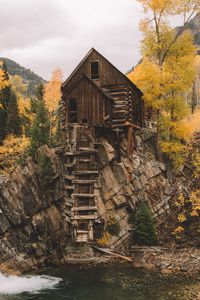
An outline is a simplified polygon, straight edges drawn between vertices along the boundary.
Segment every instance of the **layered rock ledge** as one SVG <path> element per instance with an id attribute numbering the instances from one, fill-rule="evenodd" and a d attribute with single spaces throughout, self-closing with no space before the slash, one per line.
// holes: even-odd
<path id="1" fill-rule="evenodd" d="M 62 149 L 49 149 L 46 145 L 39 149 L 38 154 L 43 151 L 50 161 L 54 172 L 53 182 L 50 190 L 43 190 L 37 155 L 35 159 L 28 158 L 24 166 L 20 166 L 11 174 L 10 178 L 3 181 L 0 188 L 0 264 L 4 263 L 11 268 L 23 271 L 27 271 L 45 266 L 63 264 L 72 259 L 72 253 L 70 232 L 64 211 L 64 177 L 63 170 Z M 180 187 L 184 184 L 182 177 L 175 180 L 170 180 L 167 175 L 166 166 L 157 160 L 155 154 L 153 146 L 153 135 L 145 129 L 136 136 L 137 148 L 132 155 L 127 156 L 127 142 L 125 136 L 121 135 L 120 147 L 121 161 L 118 163 L 116 150 L 108 137 L 102 136 L 98 139 L 99 145 L 98 152 L 99 178 L 95 188 L 98 210 L 98 218 L 104 220 L 105 227 L 110 217 L 114 216 L 120 227 L 119 235 L 113 235 L 110 241 L 110 247 L 116 250 L 126 251 L 130 241 L 130 233 L 133 226 L 129 220 L 136 210 L 139 202 L 144 201 L 149 204 L 157 228 L 159 243 L 164 243 L 172 240 L 172 231 L 175 225 L 173 217 L 175 199 Z M 93 252 L 87 250 L 83 258 L 87 260 L 85 256 L 88 252 L 92 259 Z"/>

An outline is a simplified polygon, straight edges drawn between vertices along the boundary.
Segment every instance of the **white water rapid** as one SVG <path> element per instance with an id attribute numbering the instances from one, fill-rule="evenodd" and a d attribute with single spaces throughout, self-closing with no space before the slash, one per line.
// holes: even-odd
<path id="1" fill-rule="evenodd" d="M 32 293 L 36 293 L 42 290 L 51 289 L 55 288 L 62 280 L 61 278 L 58 278 L 50 276 L 43 275 L 39 276 L 7 276 L 1 273 L 0 274 L 0 295 L 3 294 L 19 294 L 25 292 Z"/>

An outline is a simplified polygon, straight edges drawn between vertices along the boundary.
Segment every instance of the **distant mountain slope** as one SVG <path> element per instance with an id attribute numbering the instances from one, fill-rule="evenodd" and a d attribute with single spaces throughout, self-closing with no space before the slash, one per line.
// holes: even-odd
<path id="1" fill-rule="evenodd" d="M 186 27 L 186 30 L 190 29 L 194 37 L 194 41 L 195 43 L 198 47 L 198 48 L 200 52 L 200 13 L 196 15 L 192 20 L 187 23 L 185 29 Z M 183 27 L 179 27 L 177 29 L 179 30 Z"/>
<path id="2" fill-rule="evenodd" d="M 5 61 L 9 75 L 13 76 L 15 75 L 19 75 L 23 80 L 26 85 L 27 83 L 27 96 L 31 96 L 31 97 L 35 95 L 35 91 L 38 85 L 46 82 L 43 78 L 39 76 L 29 69 L 27 69 L 23 67 L 14 61 L 10 59 L 2 57 L 0 57 L 0 61 Z"/>

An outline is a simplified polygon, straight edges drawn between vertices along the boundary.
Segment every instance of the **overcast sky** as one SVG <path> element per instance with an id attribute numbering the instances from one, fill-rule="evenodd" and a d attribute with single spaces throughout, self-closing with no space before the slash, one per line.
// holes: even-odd
<path id="1" fill-rule="evenodd" d="M 46 79 L 50 77 L 52 70 L 58 67 L 62 69 L 65 77 L 69 75 L 77 64 L 88 51 L 93 46 L 122 71 L 125 72 L 131 68 L 139 59 L 139 42 L 141 38 L 138 28 L 139 20 L 141 19 L 142 9 L 136 0 L 0 0 L 0 55 L 14 60 L 23 66 L 29 68 Z"/>

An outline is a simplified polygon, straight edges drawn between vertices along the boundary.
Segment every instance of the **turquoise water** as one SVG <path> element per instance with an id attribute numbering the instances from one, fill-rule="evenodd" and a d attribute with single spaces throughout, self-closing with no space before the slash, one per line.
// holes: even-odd
<path id="1" fill-rule="evenodd" d="M 60 269 L 54 269 L 43 271 L 43 274 L 47 273 L 47 277 L 34 276 L 27 279 L 21 278 L 14 288 L 10 286 L 10 292 L 15 292 L 18 287 L 18 294 L 12 294 L 8 295 L 4 294 L 0 294 L 0 300 L 23 300 L 27 299 L 44 300 L 60 300 L 64 299 L 73 300 L 189 300 L 193 300 L 200 291 L 199 286 L 200 277 L 192 278 L 184 276 L 166 275 L 162 275 L 157 272 L 152 272 L 144 270 L 139 270 L 133 269 L 129 264 L 114 264 L 110 265 L 101 265 L 86 268 L 75 266 L 67 266 Z M 4 293 L 5 293 L 6 280 L 4 277 Z M 30 292 L 22 292 L 23 288 Z M 0 293 L 2 283 L 0 278 Z M 32 282 L 32 290 L 30 288 Z M 14 282 L 17 282 L 15 278 Z"/>

